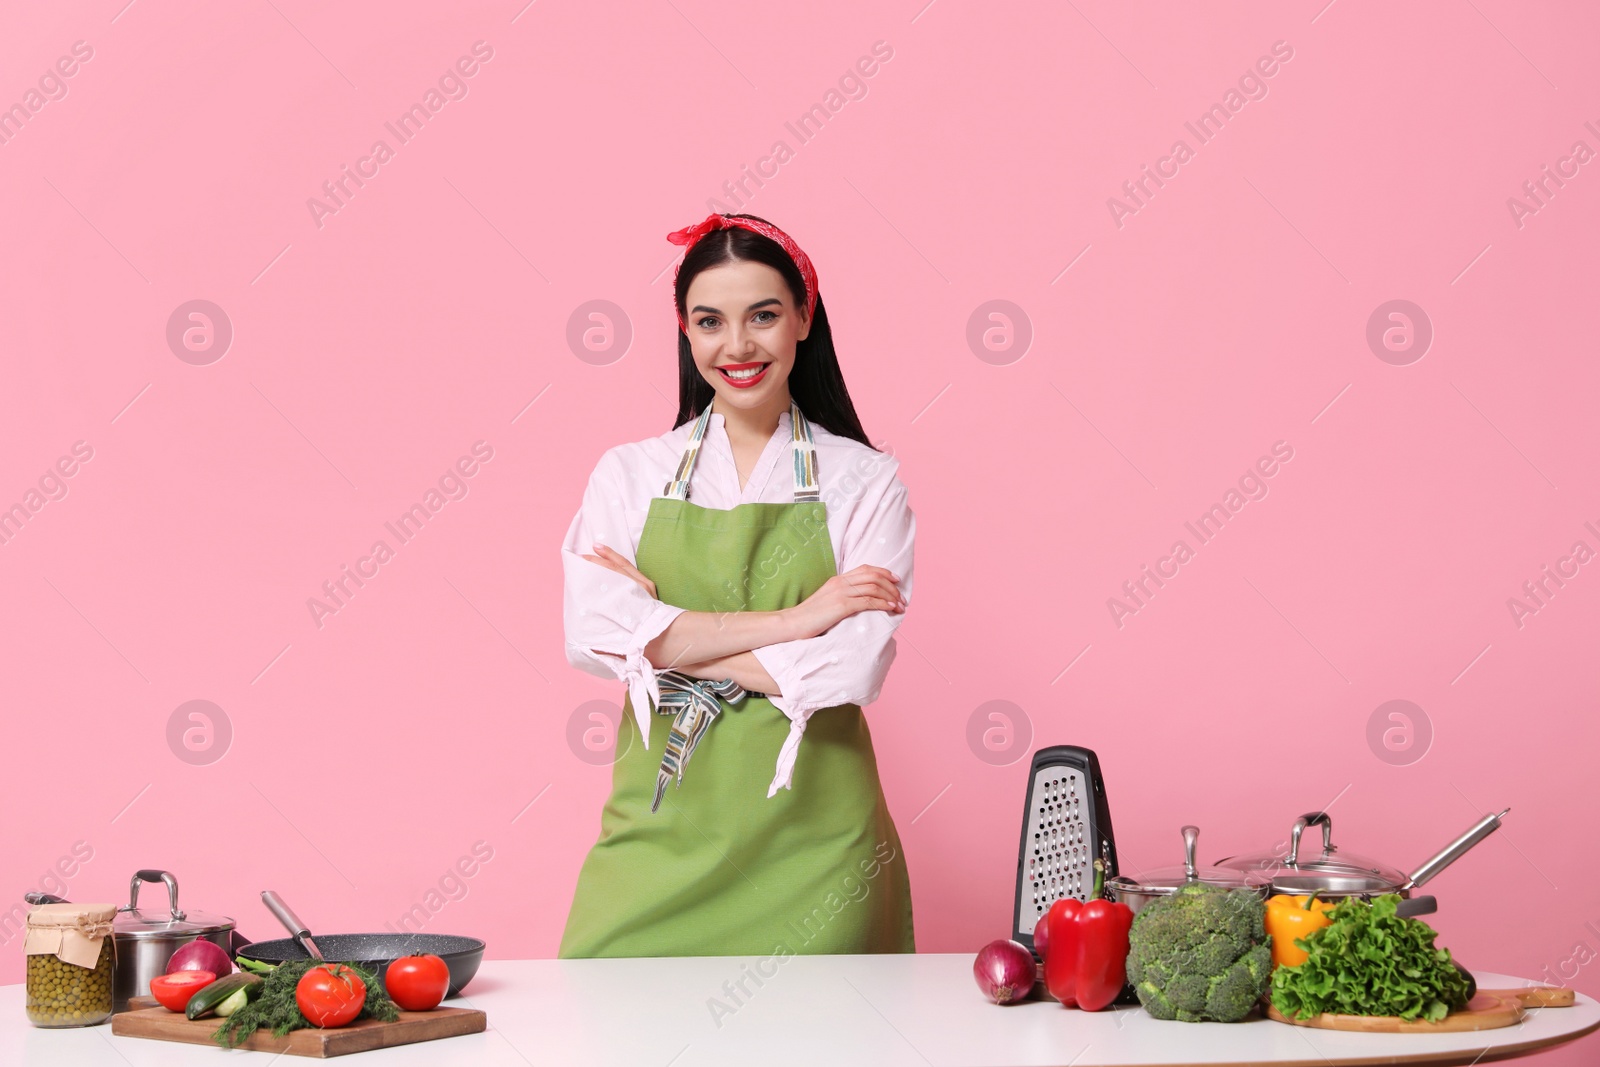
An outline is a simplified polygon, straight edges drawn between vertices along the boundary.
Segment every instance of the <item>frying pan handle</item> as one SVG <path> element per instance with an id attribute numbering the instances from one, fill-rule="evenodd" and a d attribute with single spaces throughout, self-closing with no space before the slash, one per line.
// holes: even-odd
<path id="1" fill-rule="evenodd" d="M 1410 889 L 1420 886 L 1434 877 L 1499 827 L 1501 820 L 1510 812 L 1508 807 L 1499 813 L 1486 816 L 1416 870 L 1403 888 Z"/>
<path id="2" fill-rule="evenodd" d="M 267 890 L 261 893 L 263 903 L 290 933 L 294 941 L 299 944 L 313 957 L 320 960 L 324 957 L 311 937 L 309 929 L 298 918 L 275 891 Z"/>
<path id="3" fill-rule="evenodd" d="M 1333 852 L 1331 841 L 1331 819 L 1324 811 L 1316 811 L 1299 816 L 1291 832 L 1291 846 L 1285 865 L 1292 868 L 1297 866 L 1301 835 L 1306 828 L 1316 825 L 1321 825 L 1323 834 L 1323 854 Z"/>

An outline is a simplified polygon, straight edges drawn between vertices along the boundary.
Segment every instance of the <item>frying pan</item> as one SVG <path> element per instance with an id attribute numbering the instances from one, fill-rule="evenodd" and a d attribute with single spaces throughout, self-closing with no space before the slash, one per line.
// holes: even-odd
<path id="1" fill-rule="evenodd" d="M 451 978 L 447 996 L 457 996 L 479 969 L 486 946 L 482 940 L 463 936 L 423 933 L 367 933 L 318 935 L 314 939 L 306 927 L 272 890 L 262 893 L 263 902 L 294 936 L 254 942 L 238 950 L 237 955 L 259 962 L 271 964 L 314 958 L 357 965 L 383 979 L 389 965 L 401 957 L 422 953 L 437 955 L 446 963 Z"/>

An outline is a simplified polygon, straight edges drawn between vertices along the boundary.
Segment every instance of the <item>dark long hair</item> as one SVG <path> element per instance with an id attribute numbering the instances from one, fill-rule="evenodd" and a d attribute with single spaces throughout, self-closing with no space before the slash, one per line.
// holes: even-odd
<path id="1" fill-rule="evenodd" d="M 836 355 L 824 303 L 819 291 L 808 336 L 796 344 L 795 360 L 788 379 L 789 392 L 807 419 L 835 434 L 873 447 L 862 427 L 846 387 Z M 805 308 L 805 281 L 788 253 L 772 239 L 739 226 L 710 231 L 689 250 L 678 272 L 674 293 L 677 310 L 686 322 L 686 292 L 693 279 L 704 270 L 731 262 L 752 261 L 772 267 L 783 276 L 797 309 Z M 680 330 L 678 341 L 680 405 L 674 428 L 700 415 L 715 397 L 715 389 L 698 371 L 687 334 Z M 743 218 L 765 220 L 753 215 L 734 215 Z"/>

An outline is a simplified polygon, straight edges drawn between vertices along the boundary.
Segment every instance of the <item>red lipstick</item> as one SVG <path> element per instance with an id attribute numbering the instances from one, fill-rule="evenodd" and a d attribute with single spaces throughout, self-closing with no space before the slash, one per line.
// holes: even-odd
<path id="1" fill-rule="evenodd" d="M 716 368 L 726 382 L 737 388 L 751 388 L 762 380 L 771 364 L 764 362 L 752 362 L 748 363 L 723 365 Z M 750 370 L 756 373 L 750 374 Z"/>

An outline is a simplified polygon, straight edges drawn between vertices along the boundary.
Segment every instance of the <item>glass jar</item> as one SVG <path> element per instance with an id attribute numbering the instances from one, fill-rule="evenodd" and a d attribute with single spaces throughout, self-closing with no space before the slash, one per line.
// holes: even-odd
<path id="1" fill-rule="evenodd" d="M 100 1024 L 112 1016 L 115 973 L 115 941 L 111 931 L 117 908 L 110 904 L 58 904 L 38 905 L 27 912 L 25 950 L 27 959 L 25 1008 L 28 1019 L 39 1027 L 68 1027 Z"/>

